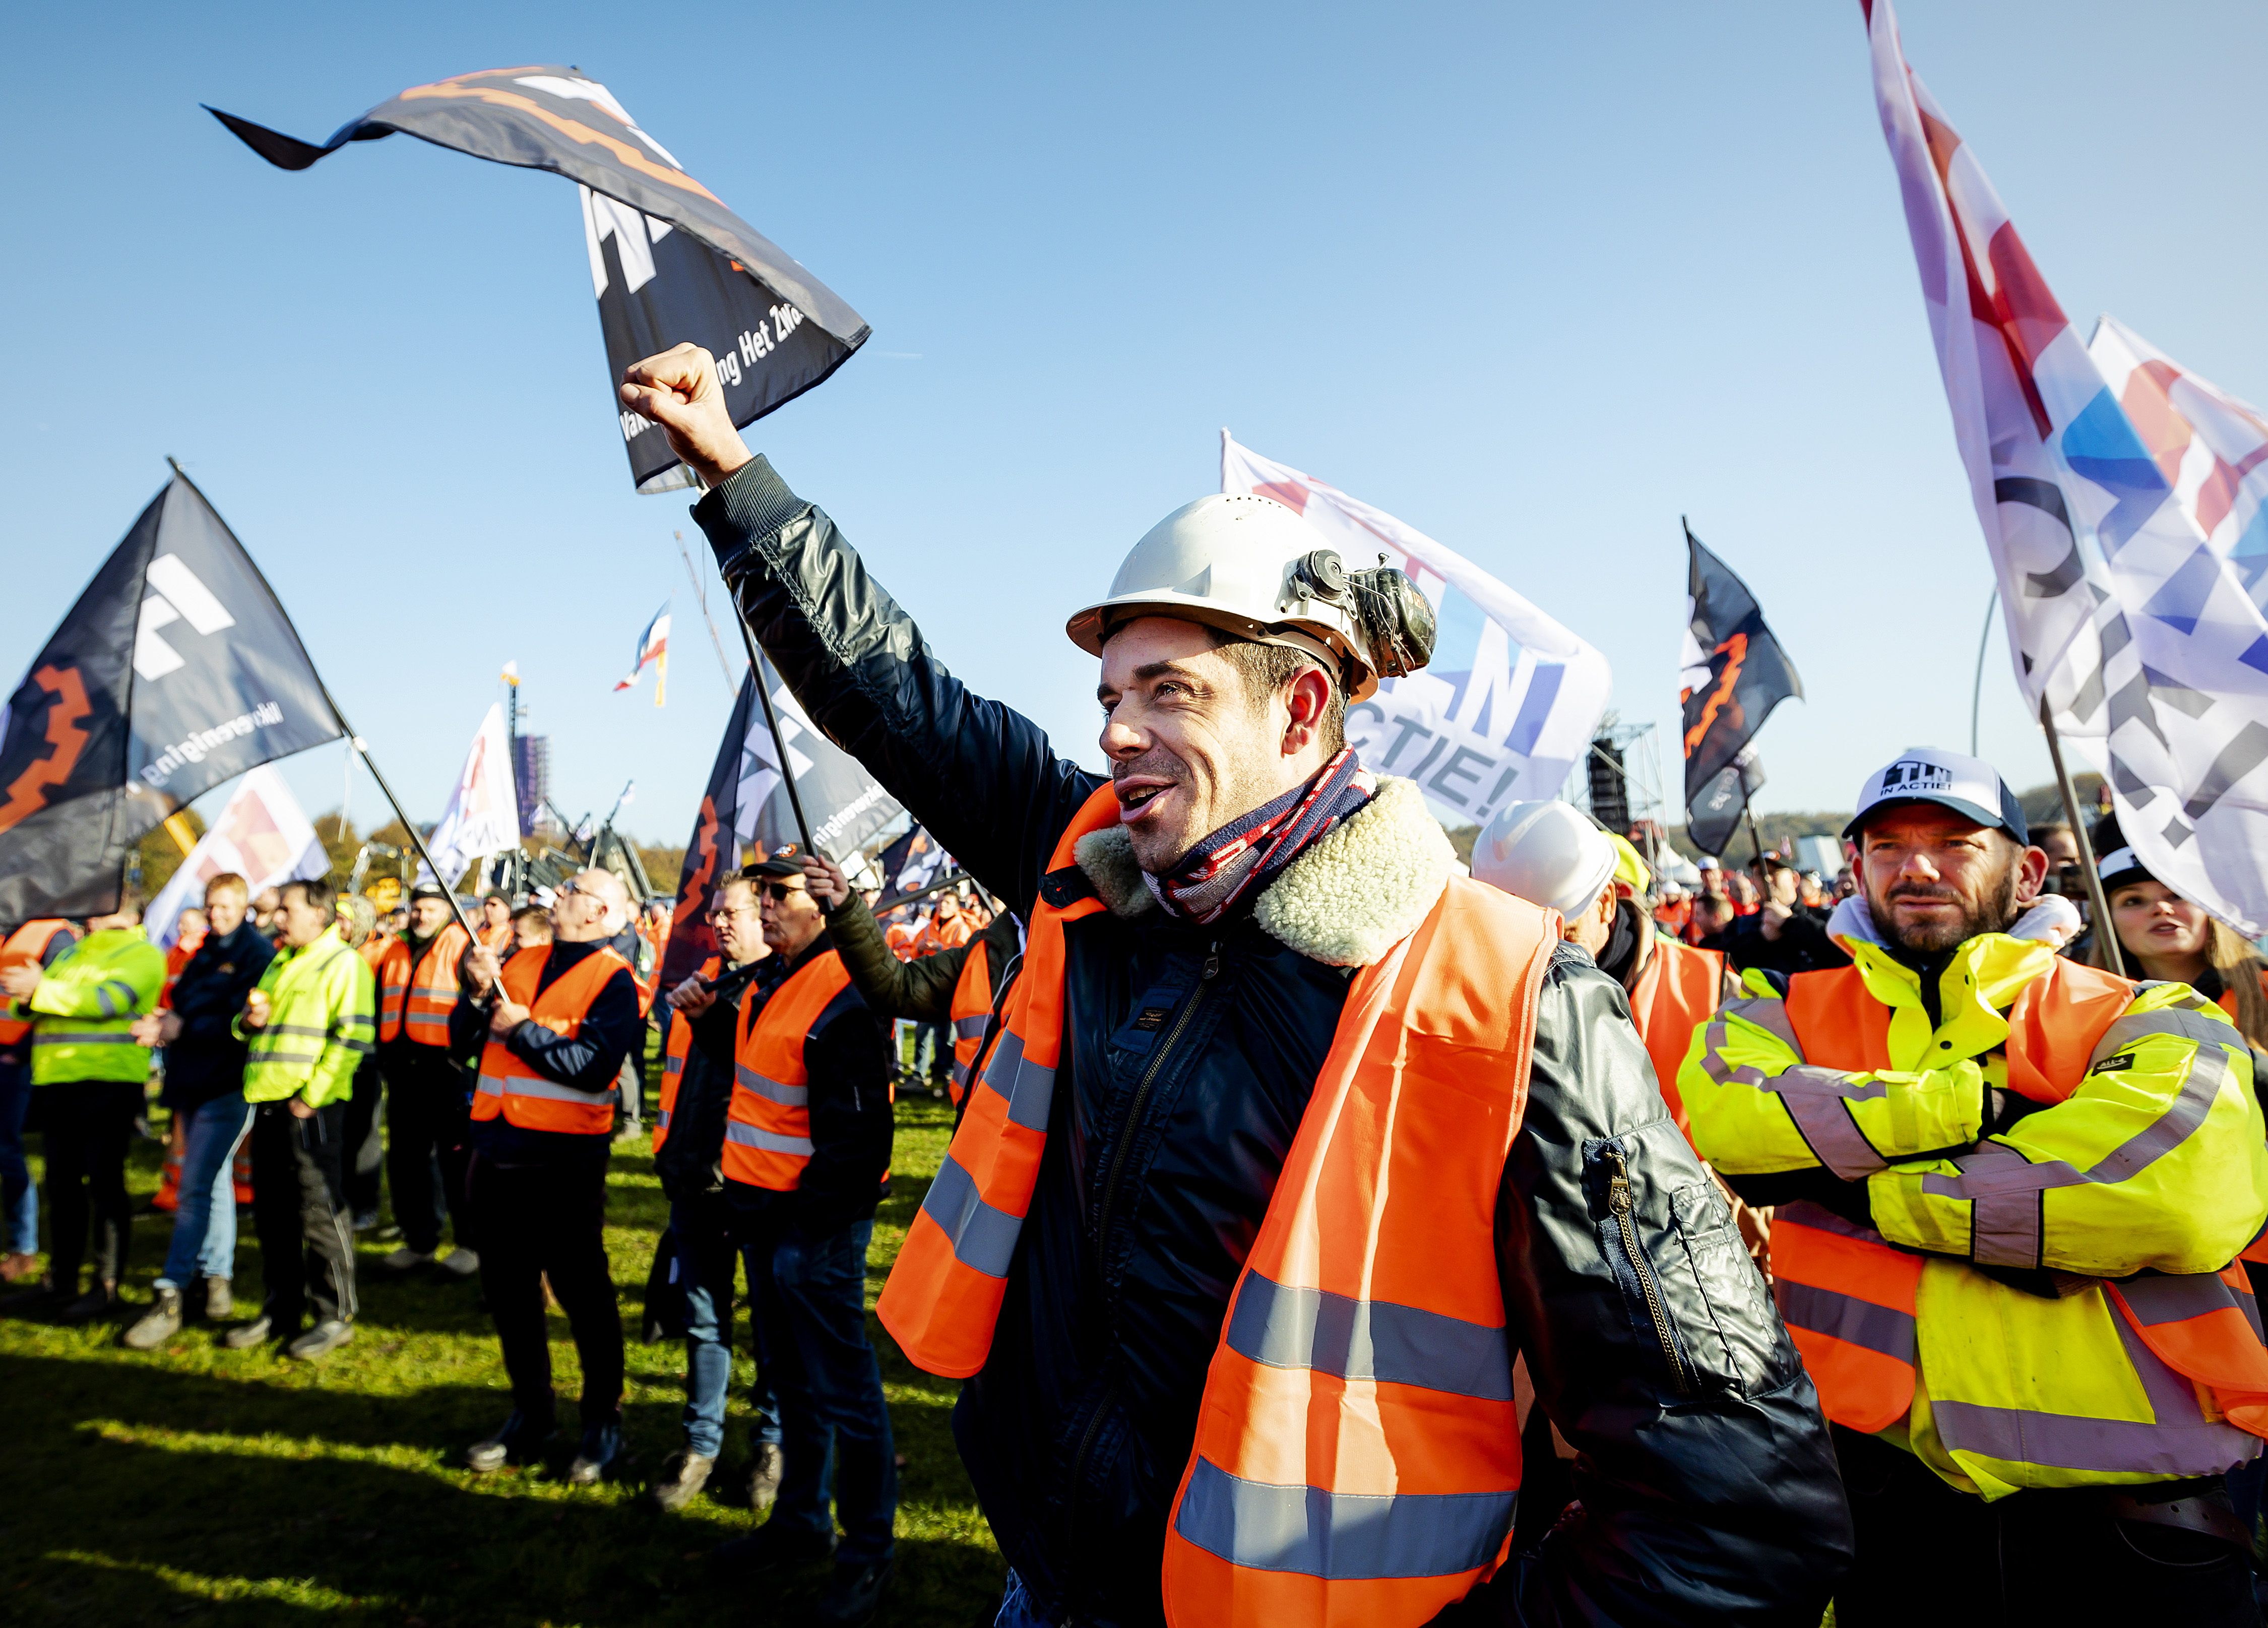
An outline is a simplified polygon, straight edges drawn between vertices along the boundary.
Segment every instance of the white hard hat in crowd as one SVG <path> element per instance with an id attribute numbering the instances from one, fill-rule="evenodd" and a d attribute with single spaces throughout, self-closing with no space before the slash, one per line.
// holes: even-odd
<path id="1" fill-rule="evenodd" d="M 1432 650 L 1431 608 L 1410 588 L 1402 601 L 1417 600 L 1409 620 L 1423 619 L 1422 645 L 1389 653 L 1372 649 L 1376 632 L 1363 626 L 1350 572 L 1323 537 L 1287 505 L 1259 494 L 1211 494 L 1177 509 L 1145 534 L 1123 562 L 1106 598 L 1075 613 L 1065 630 L 1079 647 L 1096 656 L 1116 627 L 1141 615 L 1154 615 L 1201 622 L 1243 638 L 1301 648 L 1339 676 L 1348 701 L 1362 700 L 1377 689 L 1381 659 L 1403 658 L 1388 667 L 1389 676 L 1421 667 Z"/>
<path id="2" fill-rule="evenodd" d="M 1607 836 L 1595 823 L 1567 803 L 1554 800 L 1510 803 L 1494 815 L 1476 842 L 1471 864 L 1472 876 L 1515 896 L 1572 917 L 1594 903 L 1614 873 L 1616 851 Z"/>

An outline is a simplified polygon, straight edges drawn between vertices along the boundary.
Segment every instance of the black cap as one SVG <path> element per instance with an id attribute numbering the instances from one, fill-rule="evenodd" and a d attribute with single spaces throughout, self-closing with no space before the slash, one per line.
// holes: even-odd
<path id="1" fill-rule="evenodd" d="M 801 878 L 806 874 L 799 861 L 790 858 L 777 856 L 745 865 L 738 874 L 747 880 Z"/>
<path id="2" fill-rule="evenodd" d="M 416 886 L 409 895 L 410 902 L 427 899 L 448 901 L 450 895 L 447 890 L 435 884 L 427 883 Z"/>

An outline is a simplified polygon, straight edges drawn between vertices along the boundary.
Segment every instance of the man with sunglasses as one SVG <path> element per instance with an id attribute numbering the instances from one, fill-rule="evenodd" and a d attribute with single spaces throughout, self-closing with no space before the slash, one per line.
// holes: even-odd
<path id="1" fill-rule="evenodd" d="M 592 868 L 561 884 L 551 910 L 553 943 L 517 951 L 506 963 L 489 947 L 476 947 L 466 961 L 467 978 L 448 1022 L 453 1055 L 480 1057 L 466 1188 L 480 1244 L 480 1275 L 512 1383 L 513 1409 L 500 1429 L 467 1452 L 468 1467 L 484 1474 L 534 1455 L 555 1425 L 543 1288 L 545 1278 L 571 1324 L 583 1374 L 580 1446 L 566 1476 L 570 1484 L 593 1484 L 620 1455 L 625 1346 L 602 1234 L 617 1072 L 642 1028 L 638 993 L 629 967 L 608 945 L 628 918 L 628 892 L 612 872 Z"/>
<path id="2" fill-rule="evenodd" d="M 770 1256 L 735 1240 L 725 1197 L 723 1158 L 726 1116 L 734 1086 L 733 1052 L 739 1013 L 737 989 L 722 997 L 711 982 L 766 958 L 756 880 L 736 873 L 719 885 L 709 916 L 720 952 L 667 994 L 671 1017 L 653 1142 L 655 1171 L 671 1204 L 671 1225 L 682 1300 L 687 1360 L 684 1446 L 666 1461 L 649 1490 L 650 1503 L 666 1512 L 682 1508 L 702 1491 L 721 1454 L 732 1361 L 732 1319 L 738 1262 L 746 1256 L 749 1322 L 755 1328 Z M 780 1418 L 758 1339 L 758 1379 L 751 1393 L 755 1440 L 746 1488 L 748 1505 L 759 1514 L 771 1506 L 780 1484 L 784 1462 Z"/>
<path id="3" fill-rule="evenodd" d="M 810 1618 L 820 1623 L 865 1623 L 891 1577 L 896 1488 L 893 1440 L 878 1366 L 864 1328 L 866 1257 L 875 1206 L 887 1190 L 893 1117 L 887 1024 L 866 1006 L 827 932 L 826 906 L 808 890 L 799 860 L 777 856 L 744 869 L 759 888 L 762 939 L 771 951 L 741 1002 L 733 1049 L 735 1079 L 722 1144 L 725 1193 L 736 1241 L 770 1263 L 759 1310 L 762 1352 L 777 1395 L 784 1448 L 784 1478 L 769 1522 L 714 1551 L 719 1567 L 741 1575 L 835 1556 L 835 1574 Z M 829 1478 L 835 1479 L 836 1511 L 829 1514 Z M 837 1551 L 834 1514 L 845 1532 Z"/>

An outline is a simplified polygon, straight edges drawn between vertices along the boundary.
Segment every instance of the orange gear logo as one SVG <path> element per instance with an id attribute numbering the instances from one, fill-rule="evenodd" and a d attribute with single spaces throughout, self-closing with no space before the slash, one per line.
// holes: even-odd
<path id="1" fill-rule="evenodd" d="M 48 711 L 45 738 L 54 749 L 48 756 L 34 761 L 6 787 L 6 801 L 0 805 L 0 834 L 48 807 L 47 790 L 67 784 L 89 740 L 88 731 L 81 726 L 92 711 L 82 677 L 77 667 L 59 669 L 50 666 L 37 669 L 32 680 L 55 697 Z"/>

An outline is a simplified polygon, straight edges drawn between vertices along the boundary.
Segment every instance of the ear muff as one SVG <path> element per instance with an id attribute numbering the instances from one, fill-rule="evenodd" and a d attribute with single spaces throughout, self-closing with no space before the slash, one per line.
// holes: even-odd
<path id="1" fill-rule="evenodd" d="M 1351 573 L 1347 581 L 1353 608 L 1376 669 L 1381 677 L 1399 677 L 1423 668 L 1432 657 L 1438 630 L 1434 610 L 1410 577 L 1399 569 L 1382 566 Z"/>

